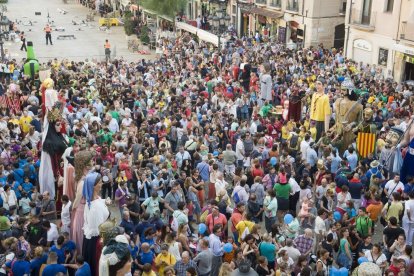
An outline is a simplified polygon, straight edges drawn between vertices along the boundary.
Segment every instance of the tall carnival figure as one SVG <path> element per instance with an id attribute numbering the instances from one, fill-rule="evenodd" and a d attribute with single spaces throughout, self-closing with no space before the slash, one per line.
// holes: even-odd
<path id="1" fill-rule="evenodd" d="M 72 205 L 71 228 L 71 238 L 77 245 L 78 254 L 82 254 L 83 236 L 84 214 L 85 202 L 86 202 L 82 195 L 85 177 L 91 169 L 93 165 L 92 160 L 94 156 L 94 152 L 83 150 L 75 154 L 74 163 L 75 171 L 76 195 Z"/>
<path id="2" fill-rule="evenodd" d="M 316 121 L 316 131 L 317 129 L 316 137 L 316 141 L 319 141 L 321 134 L 329 129 L 329 126 L 331 114 L 331 110 L 328 95 L 325 94 L 325 87 L 326 81 L 324 77 L 319 77 L 316 82 L 316 92 L 313 93 L 311 101 L 310 114 L 310 119 Z"/>
<path id="3" fill-rule="evenodd" d="M 410 176 L 414 176 L 414 126 L 413 121 L 414 123 L 414 118 L 411 118 L 411 121 L 403 137 L 402 141 L 398 144 L 397 148 L 399 151 L 399 149 L 408 145 L 408 148 L 404 158 L 400 173 L 400 180 L 403 184 L 407 183 L 407 177 Z"/>
<path id="4" fill-rule="evenodd" d="M 64 136 L 59 135 L 61 129 L 59 129 L 59 134 L 52 126 L 49 133 L 49 124 L 55 124 L 59 120 L 58 128 L 61 128 L 62 121 L 61 120 L 62 113 L 58 105 L 56 106 L 54 114 L 52 111 L 55 105 L 58 101 L 57 91 L 53 89 L 54 81 L 49 78 L 44 80 L 42 85 L 45 89 L 44 93 L 42 96 L 44 100 L 43 111 L 44 118 L 43 122 L 42 149 L 42 153 L 40 161 L 39 176 L 40 192 L 49 191 L 51 197 L 55 197 L 55 182 L 60 174 L 59 171 L 60 158 L 65 150 L 66 146 L 60 148 L 58 152 L 53 152 L 53 141 L 46 141 L 48 137 L 51 138 L 59 138 Z M 49 173 L 53 171 L 53 174 Z M 45 142 L 47 146 L 45 147 Z"/>
<path id="5" fill-rule="evenodd" d="M 352 144 L 355 138 L 355 134 L 351 130 L 356 126 L 362 121 L 362 116 L 363 106 L 357 100 L 357 96 L 354 91 L 354 85 L 350 79 L 346 79 L 342 82 L 341 87 L 342 97 L 336 100 L 334 104 L 335 112 L 335 117 L 336 121 L 333 130 L 335 131 L 336 135 L 340 135 L 342 137 L 341 142 L 340 153 L 343 153 L 347 149 L 350 144 Z"/>
<path id="6" fill-rule="evenodd" d="M 86 200 L 86 204 L 84 210 L 84 225 L 83 227 L 84 237 L 82 249 L 84 260 L 90 265 L 91 271 L 91 275 L 98 276 L 98 266 L 100 257 L 98 254 L 99 249 L 98 244 L 100 237 L 99 226 L 105 222 L 110 217 L 110 213 L 106 205 L 105 200 L 100 197 L 102 185 L 101 175 L 93 170 L 85 178 L 83 189 L 83 196 Z"/>
<path id="7" fill-rule="evenodd" d="M 53 80 L 49 79 L 45 79 L 44 85 L 49 88 L 46 91 L 45 107 L 46 111 L 43 126 L 41 162 L 39 172 L 39 178 L 40 192 L 48 191 L 53 199 L 55 197 L 57 188 L 54 186 L 60 176 L 63 176 L 63 171 L 60 167 L 60 159 L 67 147 L 67 142 L 61 131 L 63 124 L 62 112 L 63 108 L 61 103 L 57 99 L 57 92 L 51 88 L 53 88 Z"/>

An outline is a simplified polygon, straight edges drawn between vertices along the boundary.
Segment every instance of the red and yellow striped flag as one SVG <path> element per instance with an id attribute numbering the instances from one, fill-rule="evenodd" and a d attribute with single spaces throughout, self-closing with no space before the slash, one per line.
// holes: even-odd
<path id="1" fill-rule="evenodd" d="M 373 153 L 375 149 L 376 143 L 376 134 L 359 132 L 357 136 L 357 147 L 358 153 L 361 157 L 365 158 L 369 153 Z"/>

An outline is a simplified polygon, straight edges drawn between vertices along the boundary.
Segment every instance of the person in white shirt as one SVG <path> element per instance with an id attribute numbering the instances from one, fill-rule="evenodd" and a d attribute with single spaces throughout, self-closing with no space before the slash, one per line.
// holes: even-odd
<path id="1" fill-rule="evenodd" d="M 307 133 L 302 141 L 301 140 L 300 146 L 301 156 L 303 160 L 306 160 L 306 156 L 307 150 L 309 147 L 310 139 L 310 135 L 308 134 Z"/>
<path id="2" fill-rule="evenodd" d="M 180 148 L 179 146 L 179 152 L 176 154 L 175 159 L 177 163 L 177 167 L 180 168 L 181 168 L 182 164 L 184 160 L 191 160 L 191 157 L 187 150 L 186 152 L 184 149 L 185 148 L 181 146 Z"/>
<path id="3" fill-rule="evenodd" d="M 402 220 L 402 227 L 404 230 L 406 237 L 406 243 L 411 246 L 413 241 L 414 235 L 414 191 L 412 191 L 407 195 L 409 196 L 409 200 L 405 201 L 405 205 L 404 214 Z"/>
<path id="4" fill-rule="evenodd" d="M 61 232 L 65 232 L 70 233 L 70 226 L 71 218 L 70 216 L 72 203 L 67 195 L 63 195 L 62 198 L 62 205 L 61 220 L 62 224 L 61 228 Z"/>
<path id="5" fill-rule="evenodd" d="M 5 190 L 1 193 L 1 197 L 3 202 L 3 208 L 4 208 L 8 211 L 13 214 L 16 209 L 18 209 L 18 203 L 16 195 L 14 191 L 9 185 L 5 185 L 3 189 Z M 14 208 L 13 209 L 11 212 L 10 207 Z"/>
<path id="6" fill-rule="evenodd" d="M 130 117 L 130 113 L 125 113 L 125 118 L 122 119 L 122 126 L 128 127 L 132 124 L 133 120 Z"/>
<path id="7" fill-rule="evenodd" d="M 226 191 L 227 182 L 223 179 L 223 174 L 219 172 L 218 174 L 217 172 L 217 178 L 215 182 L 215 186 L 216 196 L 219 197 L 222 190 Z"/>
<path id="8" fill-rule="evenodd" d="M 325 210 L 321 209 L 318 209 L 317 213 L 318 215 L 315 219 L 315 226 L 314 230 L 315 234 L 316 242 L 315 244 L 318 245 L 323 240 L 326 235 L 327 230 L 325 224 L 326 214 Z"/>
<path id="9" fill-rule="evenodd" d="M 402 193 L 404 190 L 404 185 L 400 180 L 400 176 L 399 174 L 395 174 L 394 179 L 388 181 L 385 186 L 384 188 L 384 192 L 388 198 L 389 197 L 390 197 L 393 192 L 397 192 Z"/>
<path id="10" fill-rule="evenodd" d="M 56 224 L 52 223 L 49 221 L 43 221 L 42 226 L 43 228 L 47 230 L 47 246 L 50 247 L 54 244 L 57 244 L 57 240 L 59 236 L 58 230 Z"/>
<path id="11" fill-rule="evenodd" d="M 106 114 L 106 119 L 109 123 L 108 124 L 108 129 L 113 133 L 117 133 L 119 130 L 119 125 L 116 119 L 113 118 L 111 114 L 107 113 L 109 114 Z"/>
<path id="12" fill-rule="evenodd" d="M 238 138 L 236 144 L 236 148 L 237 166 L 239 167 L 243 167 L 243 164 L 245 156 L 245 151 L 244 146 L 243 139 L 245 139 L 245 134 L 242 134 L 240 138 L 239 136 L 239 140 Z"/>

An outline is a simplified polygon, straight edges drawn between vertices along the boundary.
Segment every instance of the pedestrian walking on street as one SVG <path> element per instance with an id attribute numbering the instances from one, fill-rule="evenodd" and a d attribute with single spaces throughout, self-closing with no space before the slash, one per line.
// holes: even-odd
<path id="1" fill-rule="evenodd" d="M 27 52 L 26 40 L 24 32 L 21 32 L 20 37 L 20 39 L 22 43 L 20 50 L 23 51 L 23 49 Z"/>
<path id="2" fill-rule="evenodd" d="M 105 56 L 106 62 L 109 62 L 110 61 L 111 47 L 110 43 L 109 42 L 107 38 L 104 45 L 105 52 Z"/>
<path id="3" fill-rule="evenodd" d="M 46 36 L 46 44 L 47 46 L 49 41 L 51 45 L 53 45 L 52 40 L 51 34 L 52 30 L 52 29 L 49 25 L 48 23 L 44 29 Z"/>

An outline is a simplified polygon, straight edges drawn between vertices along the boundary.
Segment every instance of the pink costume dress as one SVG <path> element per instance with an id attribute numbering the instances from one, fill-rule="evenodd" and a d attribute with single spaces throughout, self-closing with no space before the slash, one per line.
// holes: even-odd
<path id="1" fill-rule="evenodd" d="M 76 192 L 76 196 L 75 200 L 73 204 L 74 208 L 76 208 L 74 215 L 72 217 L 71 226 L 71 239 L 76 243 L 77 247 L 77 254 L 83 255 L 82 254 L 83 239 L 84 237 L 83 233 L 84 219 L 84 210 L 86 201 L 85 200 L 82 196 L 82 192 L 83 188 L 84 178 L 82 178 L 78 183 Z"/>

